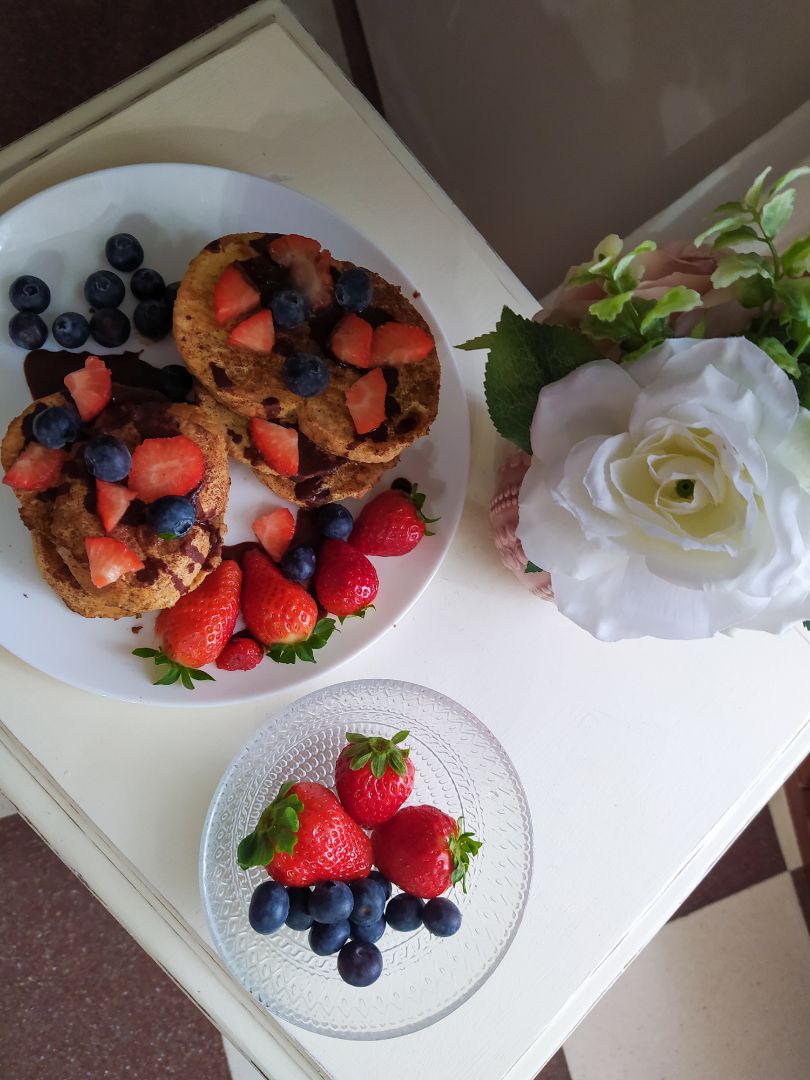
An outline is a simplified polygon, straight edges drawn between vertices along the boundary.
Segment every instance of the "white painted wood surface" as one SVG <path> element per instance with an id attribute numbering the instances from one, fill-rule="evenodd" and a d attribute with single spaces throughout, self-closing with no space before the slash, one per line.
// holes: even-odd
<path id="1" fill-rule="evenodd" d="M 319 1075 L 345 1080 L 378 1071 L 393 1080 L 409 1077 L 529 1080 L 810 748 L 806 687 L 807 639 L 797 631 L 778 639 L 750 634 L 708 642 L 599 644 L 520 588 L 500 566 L 491 543 L 486 514 L 497 444 L 482 403 L 482 356 L 458 354 L 469 394 L 473 431 L 472 476 L 463 523 L 437 579 L 411 614 L 370 651 L 326 681 L 370 676 L 401 677 L 432 686 L 471 708 L 500 737 L 521 772 L 534 816 L 536 855 L 533 889 L 523 924 L 504 962 L 478 994 L 440 1024 L 390 1043 L 347 1043 L 276 1024 L 230 981 L 207 943 L 197 886 L 199 833 L 211 793 L 232 755 L 261 722 L 289 700 L 283 694 L 239 708 L 201 710 L 149 709 L 109 702 L 57 684 L 6 654 L 0 655 L 0 788 L 124 924 L 263 1072 L 279 1080 Z M 162 67 L 158 88 L 126 106 L 118 88 L 114 115 L 97 123 L 98 105 L 84 134 L 69 138 L 84 122 L 80 109 L 42 143 L 30 136 L 24 157 L 55 147 L 0 186 L 0 210 L 63 178 L 101 167 L 146 160 L 200 161 L 272 176 L 331 205 L 389 251 L 427 297 L 452 343 L 490 327 L 504 302 L 529 315 L 536 303 L 326 57 L 271 3 L 242 15 L 235 41 L 225 26 L 199 48 L 190 68 L 171 81 Z M 17 146 L 0 153 L 0 176 L 22 164 Z"/>

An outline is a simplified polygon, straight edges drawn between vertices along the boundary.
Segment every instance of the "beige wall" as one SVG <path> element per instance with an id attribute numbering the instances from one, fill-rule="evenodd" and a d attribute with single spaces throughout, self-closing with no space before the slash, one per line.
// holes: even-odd
<path id="1" fill-rule="evenodd" d="M 629 232 L 810 97 L 810 0 L 492 0 L 358 0 L 389 121 L 446 190 L 532 290 L 540 296 L 555 284 L 568 264 L 586 258 L 596 240 L 609 231 Z"/>

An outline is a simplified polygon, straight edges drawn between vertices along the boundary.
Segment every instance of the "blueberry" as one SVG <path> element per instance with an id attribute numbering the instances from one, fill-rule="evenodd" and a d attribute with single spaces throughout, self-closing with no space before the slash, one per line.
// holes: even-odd
<path id="1" fill-rule="evenodd" d="M 345 919 L 339 922 L 328 924 L 313 922 L 308 937 L 309 946 L 316 955 L 326 956 L 338 952 L 349 938 L 351 928 L 348 920 Z"/>
<path id="2" fill-rule="evenodd" d="M 178 364 L 171 364 L 159 370 L 158 375 L 161 391 L 174 402 L 181 402 L 186 399 L 193 386 L 192 376 L 186 367 Z"/>
<path id="3" fill-rule="evenodd" d="M 407 478 L 401 477 L 397 477 L 391 484 L 391 490 L 398 490 L 410 495 L 412 493 L 414 485 Z"/>
<path id="4" fill-rule="evenodd" d="M 463 916 L 454 902 L 444 897 L 437 897 L 427 902 L 422 913 L 422 922 L 431 934 L 442 937 L 448 937 L 453 935 L 459 930 Z"/>
<path id="5" fill-rule="evenodd" d="M 289 905 L 289 913 L 286 919 L 287 926 L 295 930 L 301 931 L 309 929 L 313 923 L 312 917 L 309 913 L 309 899 L 311 894 L 309 888 L 288 887 Z"/>
<path id="6" fill-rule="evenodd" d="M 352 892 L 348 885 L 342 882 L 324 882 L 315 886 L 309 900 L 309 913 L 316 922 L 327 924 L 338 923 L 349 918 L 352 912 L 354 900 Z"/>
<path id="7" fill-rule="evenodd" d="M 176 539 L 185 536 L 192 528 L 196 520 L 196 510 L 191 500 L 185 497 L 177 496 L 165 496 L 156 500 L 149 505 L 148 512 L 149 523 L 154 531 L 164 539 Z"/>
<path id="8" fill-rule="evenodd" d="M 175 281 L 166 286 L 163 298 L 170 307 L 173 308 L 175 303 L 177 292 L 180 286 L 180 281 Z"/>
<path id="9" fill-rule="evenodd" d="M 131 465 L 131 454 L 126 445 L 119 439 L 110 435 L 101 435 L 95 437 L 88 442 L 85 448 L 84 455 L 85 464 L 92 475 L 103 481 L 116 483 L 128 475 Z"/>
<path id="10" fill-rule="evenodd" d="M 417 929 L 422 923 L 422 912 L 425 905 L 423 900 L 406 893 L 400 893 L 388 902 L 385 914 L 387 924 L 398 931 L 411 931 Z"/>
<path id="11" fill-rule="evenodd" d="M 23 275 L 14 280 L 9 289 L 9 297 L 12 305 L 17 311 L 38 314 L 44 311 L 48 307 L 51 297 L 50 291 L 46 283 L 36 276 L 30 275 Z"/>
<path id="12" fill-rule="evenodd" d="M 384 889 L 386 901 L 391 898 L 392 890 L 392 885 L 378 870 L 374 869 L 369 872 L 368 877 L 380 883 Z"/>
<path id="13" fill-rule="evenodd" d="M 258 885 L 251 896 L 248 915 L 249 922 L 254 931 L 261 934 L 269 934 L 275 932 L 285 923 L 289 910 L 289 899 L 284 886 L 272 880 L 267 880 Z"/>
<path id="14" fill-rule="evenodd" d="M 274 293 L 270 297 L 269 304 L 273 317 L 274 324 L 277 329 L 293 329 L 305 321 L 308 315 L 307 303 L 301 293 L 289 288 L 285 288 Z"/>
<path id="15" fill-rule="evenodd" d="M 285 359 L 282 371 L 282 377 L 285 384 L 291 392 L 303 397 L 313 397 L 323 393 L 329 381 L 329 369 L 324 359 L 314 353 L 300 352 L 294 352 Z"/>
<path id="16" fill-rule="evenodd" d="M 54 406 L 43 410 L 34 416 L 32 426 L 33 433 L 35 440 L 45 447 L 52 449 L 58 449 L 74 441 L 78 436 L 81 422 L 78 414 L 74 409 L 60 406 Z"/>
<path id="17" fill-rule="evenodd" d="M 124 283 L 118 275 L 109 270 L 102 270 L 92 273 L 86 280 L 84 287 L 84 295 L 89 305 L 93 308 L 98 309 L 117 308 L 123 300 L 125 295 L 125 288 Z"/>
<path id="18" fill-rule="evenodd" d="M 363 269 L 356 267 L 342 272 L 337 278 L 334 289 L 335 299 L 340 306 L 346 310 L 361 313 L 371 302 L 373 295 L 373 286 L 368 274 Z"/>
<path id="19" fill-rule="evenodd" d="M 57 316 L 52 325 L 52 331 L 54 338 L 58 344 L 67 349 L 79 348 L 85 343 L 89 335 L 89 324 L 85 316 L 76 312 L 66 312 Z"/>
<path id="20" fill-rule="evenodd" d="M 314 574 L 316 565 L 316 556 L 312 547 L 301 545 L 289 549 L 282 558 L 280 568 L 285 577 L 299 583 L 308 580 Z"/>
<path id="21" fill-rule="evenodd" d="M 346 540 L 351 533 L 354 524 L 352 516 L 348 510 L 339 503 L 322 505 L 316 512 L 316 522 L 319 530 L 324 537 Z"/>
<path id="22" fill-rule="evenodd" d="M 129 284 L 133 295 L 140 300 L 157 299 L 162 298 L 165 291 L 165 283 L 161 274 L 154 269 L 142 267 L 134 272 Z"/>
<path id="23" fill-rule="evenodd" d="M 142 264 L 144 257 L 144 251 L 139 241 L 131 233 L 120 233 L 110 237 L 105 243 L 105 254 L 108 261 L 116 270 L 131 272 Z"/>
<path id="24" fill-rule="evenodd" d="M 382 916 L 373 922 L 356 923 L 350 919 L 351 931 L 351 937 L 355 940 L 372 943 L 378 941 L 382 936 L 386 928 L 386 919 Z"/>
<path id="25" fill-rule="evenodd" d="M 382 956 L 376 945 L 362 941 L 353 940 L 345 944 L 339 952 L 337 964 L 338 971 L 342 979 L 349 984 L 358 987 L 368 986 L 375 982 L 381 974 L 383 965 Z"/>
<path id="26" fill-rule="evenodd" d="M 133 321 L 136 328 L 145 337 L 156 340 L 166 336 L 172 328 L 172 309 L 161 299 L 150 299 L 139 302 L 133 311 Z"/>
<path id="27" fill-rule="evenodd" d="M 9 322 L 9 335 L 12 341 L 16 346 L 28 350 L 38 349 L 43 345 L 48 336 L 48 330 L 46 325 L 39 315 L 29 312 L 22 312 L 14 315 Z"/>
<path id="28" fill-rule="evenodd" d="M 353 881 L 350 886 L 354 899 L 354 904 L 351 918 L 353 922 L 358 923 L 377 922 L 383 915 L 386 900 L 385 891 L 380 883 L 370 878 Z"/>
<path id="29" fill-rule="evenodd" d="M 114 308 L 103 308 L 95 312 L 90 319 L 90 334 L 97 343 L 105 347 L 118 347 L 126 342 L 130 333 L 130 321 L 124 313 Z"/>

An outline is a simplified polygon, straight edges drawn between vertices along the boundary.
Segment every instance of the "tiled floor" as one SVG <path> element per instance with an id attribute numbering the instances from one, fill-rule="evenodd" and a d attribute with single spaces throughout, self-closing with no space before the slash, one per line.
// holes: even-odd
<path id="1" fill-rule="evenodd" d="M 806 1080 L 810 1073 L 810 881 L 782 792 L 753 822 L 674 917 L 584 1021 L 536 1080 Z M 163 1076 L 199 1080 L 259 1080 L 260 1075 L 233 1047 L 224 1046 L 217 1032 L 0 797 L 0 853 L 0 942 L 0 1062 L 16 1062 L 12 1080 L 109 1080 Z"/>

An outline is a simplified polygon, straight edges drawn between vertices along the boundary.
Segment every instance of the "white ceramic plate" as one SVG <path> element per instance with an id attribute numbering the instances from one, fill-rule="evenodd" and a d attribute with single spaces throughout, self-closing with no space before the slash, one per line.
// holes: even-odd
<path id="1" fill-rule="evenodd" d="M 376 608 L 363 620 L 349 620 L 321 652 L 317 664 L 277 665 L 268 659 L 251 672 L 215 672 L 216 681 L 198 684 L 193 694 L 178 687 L 152 687 L 155 667 L 130 655 L 133 647 L 153 644 L 153 615 L 140 620 L 87 620 L 69 611 L 41 579 L 35 567 L 28 534 L 18 517 L 14 494 L 4 487 L 0 517 L 0 605 L 5 614 L 0 627 L 0 644 L 39 670 L 76 687 L 123 700 L 185 706 L 235 703 L 287 689 L 333 669 L 374 642 L 405 614 L 434 576 L 453 537 L 463 506 L 469 463 L 469 427 L 465 395 L 450 349 L 424 299 L 415 302 L 434 330 L 443 370 L 439 415 L 429 435 L 403 455 L 399 466 L 386 475 L 385 485 L 399 475 L 417 482 L 428 495 L 430 516 L 441 516 L 436 532 L 405 558 L 375 560 L 381 583 Z M 49 283 L 53 300 L 43 316 L 48 324 L 63 310 L 87 310 L 81 289 L 88 273 L 107 266 L 103 251 L 106 238 L 120 230 L 135 233 L 145 248 L 145 265 L 159 269 L 167 282 L 181 278 L 190 259 L 213 237 L 240 231 L 293 231 L 314 236 L 337 257 L 370 267 L 411 295 L 416 289 L 395 264 L 357 230 L 326 207 L 274 182 L 218 168 L 183 164 L 143 164 L 96 172 L 61 184 L 27 200 L 0 217 L 0 301 L 5 304 L 3 323 L 14 313 L 7 299 L 9 283 L 18 275 L 31 272 Z M 229 543 L 252 539 L 250 521 L 280 502 L 243 467 L 231 463 L 232 486 L 227 518 Z M 31 401 L 21 370 L 25 353 L 10 343 L 4 325 L 0 332 L 0 421 L 3 427 Z M 142 349 L 144 358 L 159 365 L 178 361 L 171 339 L 157 344 L 139 340 L 135 331 L 125 348 Z M 130 316 L 134 302 L 129 294 L 122 307 Z M 131 632 L 135 625 L 144 625 L 137 637 Z M 51 336 L 45 348 L 58 348 Z"/>
<path id="2" fill-rule="evenodd" d="M 532 827 L 523 787 L 504 748 L 475 716 L 458 703 L 426 687 L 393 680 L 359 680 L 326 687 L 299 700 L 268 720 L 240 751 L 224 774 L 213 798 L 202 833 L 200 881 L 206 915 L 214 941 L 231 972 L 262 1005 L 281 1018 L 318 1033 L 346 1039 L 382 1039 L 417 1031 L 453 1011 L 472 995 L 494 971 L 514 939 L 525 909 L 532 871 Z M 384 957 L 380 980 L 364 990 L 346 985 L 337 973 L 335 956 L 317 957 L 308 947 L 307 934 L 284 928 L 269 936 L 258 935 L 250 928 L 247 915 L 252 890 L 268 876 L 263 868 L 240 871 L 234 857 L 239 840 L 253 829 L 261 813 L 284 781 L 299 778 L 333 786 L 335 761 L 350 730 L 389 737 L 404 727 L 411 732 L 407 741 L 415 769 L 415 786 L 408 805 L 433 804 L 458 819 L 483 842 L 481 852 L 471 862 L 466 893 L 456 886 L 450 893 L 464 915 L 460 932 L 446 940 L 433 937 L 424 928 L 404 934 L 388 928 L 377 944 Z"/>

